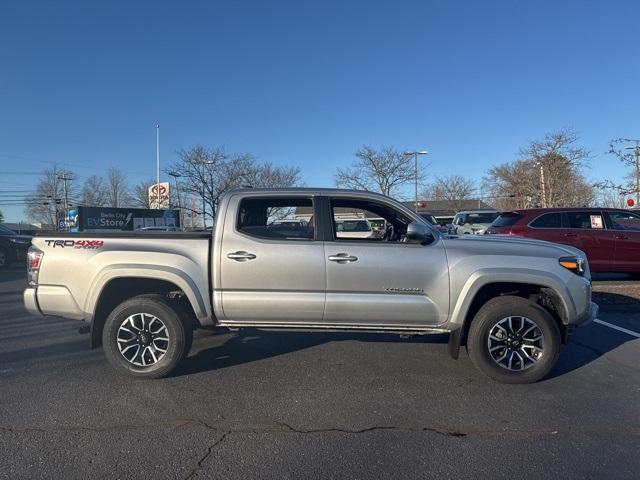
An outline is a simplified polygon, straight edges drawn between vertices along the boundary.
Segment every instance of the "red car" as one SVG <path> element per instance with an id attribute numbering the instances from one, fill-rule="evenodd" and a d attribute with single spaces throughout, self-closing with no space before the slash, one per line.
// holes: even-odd
<path id="1" fill-rule="evenodd" d="M 640 275 L 640 214 L 629 210 L 601 208 L 556 208 L 552 209 L 527 209 L 502 212 L 487 230 L 485 234 L 503 234 L 526 237 L 575 246 L 586 253 L 591 271 L 602 272 L 624 272 Z"/>

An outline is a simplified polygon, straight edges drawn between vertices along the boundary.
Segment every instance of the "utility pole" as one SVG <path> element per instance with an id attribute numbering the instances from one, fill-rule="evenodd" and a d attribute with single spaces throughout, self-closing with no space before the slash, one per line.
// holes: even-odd
<path id="1" fill-rule="evenodd" d="M 63 181 L 64 205 L 64 219 L 65 231 L 69 232 L 68 221 L 68 182 L 73 179 L 73 175 L 69 172 L 60 172 L 57 176 L 58 179 Z"/>
<path id="2" fill-rule="evenodd" d="M 636 143 L 634 146 L 628 146 L 624 148 L 628 150 L 633 150 L 635 157 L 635 185 L 636 201 L 636 205 L 640 205 L 640 140 L 632 140 Z"/>
<path id="3" fill-rule="evenodd" d="M 179 173 L 175 172 L 169 172 L 168 175 L 173 177 L 175 181 L 176 188 L 177 204 L 179 211 L 180 228 L 184 229 L 184 225 L 183 212 L 181 205 L 181 200 L 179 188 L 178 178 L 182 176 Z"/>
<path id="4" fill-rule="evenodd" d="M 156 125 L 156 183 L 156 208 L 159 209 L 160 207 L 160 196 L 159 198 L 160 192 L 160 162 L 159 139 L 159 125 Z"/>
<path id="5" fill-rule="evenodd" d="M 544 168 L 544 165 L 542 161 L 538 160 L 537 162 L 536 160 L 536 166 L 538 166 L 540 170 L 540 176 L 541 196 L 541 207 L 543 208 L 547 208 L 546 188 Z"/>
<path id="6" fill-rule="evenodd" d="M 426 155 L 429 153 L 425 150 L 420 151 L 416 150 L 417 151 L 408 151 L 404 154 L 408 156 L 412 155 L 414 156 L 415 164 L 414 180 L 415 188 L 415 208 L 416 214 L 418 211 L 418 186 L 419 172 L 418 155 Z"/>

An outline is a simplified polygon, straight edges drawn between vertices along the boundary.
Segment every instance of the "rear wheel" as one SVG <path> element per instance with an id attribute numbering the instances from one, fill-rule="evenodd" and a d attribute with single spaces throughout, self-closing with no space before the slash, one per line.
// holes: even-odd
<path id="1" fill-rule="evenodd" d="M 558 325 L 551 315 L 542 307 L 523 298 L 512 296 L 501 296 L 488 301 L 476 315 L 472 322 L 467 341 L 467 349 L 470 357 L 475 366 L 492 379 L 505 383 L 532 383 L 546 376 L 556 364 L 559 354 L 561 340 Z"/>
<path id="2" fill-rule="evenodd" d="M 137 296 L 127 300 L 115 308 L 106 320 L 103 332 L 103 347 L 108 361 L 118 370 L 140 378 L 159 378 L 169 375 L 189 352 L 192 340 L 192 326 L 181 317 L 181 309 L 175 308 L 162 296 L 153 294 Z"/>

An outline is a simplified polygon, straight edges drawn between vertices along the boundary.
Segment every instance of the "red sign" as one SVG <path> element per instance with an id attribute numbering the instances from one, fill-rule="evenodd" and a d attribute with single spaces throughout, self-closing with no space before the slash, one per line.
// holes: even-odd
<path id="1" fill-rule="evenodd" d="M 628 207 L 633 207 L 635 204 L 634 200 L 632 198 L 628 198 L 626 202 Z"/>

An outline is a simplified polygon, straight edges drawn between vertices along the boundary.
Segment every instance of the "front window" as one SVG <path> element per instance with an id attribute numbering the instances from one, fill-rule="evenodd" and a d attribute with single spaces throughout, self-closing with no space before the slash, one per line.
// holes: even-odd
<path id="1" fill-rule="evenodd" d="M 640 231 L 640 216 L 633 213 L 627 212 L 610 212 L 609 216 L 612 225 L 612 229 L 619 230 Z"/>
<path id="2" fill-rule="evenodd" d="M 333 221 L 335 240 L 341 240 L 383 242 L 399 242 L 404 241 L 408 225 L 412 220 L 403 213 L 385 204 L 358 199 L 333 198 L 331 202 L 331 213 Z"/>

